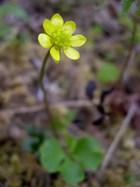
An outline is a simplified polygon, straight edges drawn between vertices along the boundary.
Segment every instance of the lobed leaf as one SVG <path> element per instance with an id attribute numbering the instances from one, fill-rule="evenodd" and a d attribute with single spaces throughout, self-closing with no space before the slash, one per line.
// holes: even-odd
<path id="1" fill-rule="evenodd" d="M 100 82 L 105 83 L 110 83 L 116 81 L 119 77 L 119 71 L 116 66 L 110 63 L 106 63 L 102 65 L 97 74 L 97 77 Z"/>
<path id="2" fill-rule="evenodd" d="M 84 179 L 85 175 L 84 177 L 84 171 L 80 165 L 76 162 L 75 162 L 69 158 L 67 158 L 63 163 L 61 166 L 60 170 L 61 174 L 66 182 L 69 184 L 74 185 L 80 182 Z"/>
<path id="3" fill-rule="evenodd" d="M 43 167 L 49 172 L 57 172 L 59 169 L 61 162 L 64 160 L 65 156 L 65 155 L 61 147 L 61 146 L 58 141 L 54 138 L 50 139 L 49 139 L 44 142 L 40 148 L 40 160 Z"/>

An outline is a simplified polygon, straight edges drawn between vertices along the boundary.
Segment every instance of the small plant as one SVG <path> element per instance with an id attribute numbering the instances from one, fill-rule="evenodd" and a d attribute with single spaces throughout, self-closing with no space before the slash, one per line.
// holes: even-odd
<path id="1" fill-rule="evenodd" d="M 15 33 L 15 26 L 12 27 L 11 25 L 6 23 L 6 20 L 7 16 L 11 16 L 18 19 L 18 20 L 27 21 L 28 17 L 28 15 L 24 9 L 19 5 L 15 4 L 16 3 L 7 2 L 0 6 L 0 29 L 1 27 L 0 32 L 0 39 L 6 39 L 4 40 L 9 39 L 9 33 L 12 34 L 13 30 Z M 17 33 L 21 35 L 22 38 L 22 34 L 23 34 L 25 33 Z"/>
<path id="2" fill-rule="evenodd" d="M 133 9 L 132 12 L 138 16 L 140 15 L 140 1 L 138 0 L 122 0 L 122 13 L 125 14 L 129 13 L 133 7 Z"/>
<path id="3" fill-rule="evenodd" d="M 106 63 L 102 64 L 102 65 L 97 74 L 97 77 L 100 82 L 105 83 L 112 83 L 118 80 L 119 76 L 119 71 L 116 66 L 110 63 Z"/>
<path id="4" fill-rule="evenodd" d="M 132 54 L 135 44 L 139 43 L 140 39 L 140 33 L 139 35 L 140 28 L 138 22 L 139 22 L 140 10 L 140 4 L 139 0 L 123 0 L 121 1 L 122 7 L 119 17 L 120 15 L 119 20 L 121 24 L 128 28 L 128 30 L 127 28 L 129 34 L 128 35 L 128 53 L 126 57 L 125 59 L 124 57 L 124 63 L 122 64 L 122 68 L 119 70 L 116 65 L 115 65 L 112 63 L 106 63 L 102 64 L 97 73 L 97 80 L 104 84 L 113 83 L 120 86 L 123 81 L 124 77 L 125 73 L 126 75 L 127 68 L 129 64 L 129 60 Z M 107 62 L 108 60 L 110 61 L 111 54 L 107 54 L 106 56 L 110 58 L 107 58 Z"/>
<path id="5" fill-rule="evenodd" d="M 88 170 L 94 171 L 98 168 L 102 160 L 103 156 L 102 148 L 101 147 L 98 141 L 97 142 L 94 138 L 88 137 L 83 137 L 78 139 L 69 136 L 66 140 L 65 138 L 66 143 L 65 148 L 64 150 L 63 148 L 58 140 L 54 138 L 46 139 L 40 148 L 40 160 L 42 165 L 47 171 L 51 173 L 55 172 L 59 172 L 60 174 L 68 184 L 74 185 L 84 180 L 85 176 L 85 171 L 90 171 Z"/>
<path id="6" fill-rule="evenodd" d="M 122 0 L 122 12 L 124 13 L 128 13 L 129 10 L 134 2 L 134 0 Z"/>
<path id="7" fill-rule="evenodd" d="M 122 0 L 122 10 L 120 16 L 125 18 L 127 18 L 122 21 L 131 29 L 130 37 L 129 35 L 128 53 L 125 59 L 124 60 L 123 66 L 122 66 L 118 82 L 118 85 L 122 85 L 121 84 L 124 80 L 124 75 L 127 75 L 127 70 L 129 65 L 130 59 L 132 55 L 135 46 L 139 41 L 139 30 L 140 30 L 139 26 L 138 22 L 139 24 L 140 8 L 140 4 L 139 0 Z M 129 17 L 129 18 L 127 17 L 128 15 Z"/>
<path id="8" fill-rule="evenodd" d="M 41 128 L 35 127 L 35 124 L 31 125 L 29 124 L 26 130 L 26 131 L 28 135 L 28 136 L 23 142 L 22 146 L 23 150 L 33 153 L 38 155 L 38 150 L 40 146 L 44 141 L 46 137 L 46 131 L 45 133 L 43 128 Z"/>
<path id="9" fill-rule="evenodd" d="M 40 161 L 43 167 L 50 173 L 57 172 L 62 176 L 67 183 L 74 185 L 82 181 L 85 177 L 85 172 L 89 170 L 96 170 L 99 166 L 102 160 L 103 152 L 102 154 L 102 149 L 100 145 L 95 139 L 88 136 L 79 138 L 73 137 L 67 130 L 67 124 L 64 125 L 64 121 L 65 123 L 72 122 L 67 119 L 71 119 L 71 114 L 67 116 L 66 120 L 62 120 L 59 116 L 54 114 L 49 103 L 48 97 L 43 82 L 45 71 L 47 61 L 50 55 L 56 63 L 59 64 L 62 50 L 66 56 L 72 60 L 76 60 L 80 58 L 80 53 L 72 47 L 79 47 L 85 44 L 87 38 L 81 34 L 72 35 L 76 29 L 76 24 L 72 21 L 66 21 L 65 24 L 63 19 L 58 13 L 53 15 L 51 19 L 45 19 L 43 22 L 44 33 L 39 34 L 38 39 L 40 45 L 44 48 L 48 48 L 47 53 L 43 61 L 39 77 L 39 84 L 42 91 L 44 95 L 44 101 L 46 109 L 48 115 L 50 128 L 52 132 L 52 136 L 46 138 L 40 147 L 39 152 L 40 157 Z M 58 128 L 58 122 L 60 126 L 63 126 L 63 128 Z"/>

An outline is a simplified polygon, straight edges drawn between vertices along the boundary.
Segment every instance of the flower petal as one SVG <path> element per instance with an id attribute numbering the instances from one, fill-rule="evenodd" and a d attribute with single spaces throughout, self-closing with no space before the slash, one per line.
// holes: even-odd
<path id="1" fill-rule="evenodd" d="M 53 25 L 58 26 L 62 26 L 64 23 L 64 21 L 60 14 L 56 13 L 56 14 L 52 16 L 51 21 Z"/>
<path id="2" fill-rule="evenodd" d="M 59 63 L 60 59 L 60 51 L 54 47 L 52 47 L 50 51 L 50 53 L 52 57 L 55 61 L 57 63 Z"/>
<path id="3" fill-rule="evenodd" d="M 53 33 L 55 29 L 52 23 L 49 19 L 45 19 L 43 22 L 43 27 L 46 33 L 50 35 L 51 35 L 52 31 Z"/>
<path id="4" fill-rule="evenodd" d="M 78 34 L 71 37 L 71 46 L 74 47 L 79 47 L 83 45 L 84 45 L 87 40 L 86 37 L 80 34 Z"/>
<path id="5" fill-rule="evenodd" d="M 66 21 L 63 27 L 63 29 L 69 31 L 71 34 L 75 32 L 76 28 L 76 23 L 73 21 Z"/>
<path id="6" fill-rule="evenodd" d="M 67 57 L 73 60 L 76 60 L 80 58 L 80 53 L 75 49 L 70 47 L 66 49 L 65 48 L 64 52 Z"/>
<path id="7" fill-rule="evenodd" d="M 52 45 L 51 41 L 49 36 L 43 33 L 42 33 L 38 35 L 38 40 L 40 45 L 45 48 L 50 48 Z"/>

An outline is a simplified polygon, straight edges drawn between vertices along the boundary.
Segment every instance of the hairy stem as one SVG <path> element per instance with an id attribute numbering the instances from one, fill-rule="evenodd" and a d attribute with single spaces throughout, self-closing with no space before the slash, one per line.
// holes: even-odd
<path id="1" fill-rule="evenodd" d="M 44 78 L 46 70 L 46 65 L 47 67 L 49 57 L 50 51 L 48 50 L 43 60 L 41 68 L 39 75 L 39 79 L 38 80 L 40 88 L 43 94 L 45 107 L 46 111 L 48 115 L 48 121 L 49 127 L 54 136 L 57 137 L 57 133 L 54 127 L 53 126 L 53 115 L 50 105 L 48 97 L 48 94 L 44 86 Z"/>
<path id="2" fill-rule="evenodd" d="M 43 82 L 46 69 L 46 66 L 48 62 L 49 56 L 49 52 L 51 51 L 48 50 L 43 60 L 41 68 L 39 75 L 39 84 L 41 88 L 42 86 L 41 87 L 42 83 L 44 86 Z"/>
<path id="3" fill-rule="evenodd" d="M 47 62 L 48 64 L 49 54 L 49 50 L 48 50 L 43 60 L 43 61 L 39 75 L 39 83 L 40 89 L 41 89 L 43 94 L 45 107 L 48 115 L 49 120 L 50 122 L 51 115 L 51 111 L 49 103 L 48 95 L 44 86 L 44 79 L 46 68 Z"/>

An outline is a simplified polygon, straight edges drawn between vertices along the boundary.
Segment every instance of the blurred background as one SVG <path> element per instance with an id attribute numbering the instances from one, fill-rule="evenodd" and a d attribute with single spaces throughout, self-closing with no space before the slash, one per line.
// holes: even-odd
<path id="1" fill-rule="evenodd" d="M 45 18 L 49 18 L 55 13 L 61 14 L 65 21 L 70 20 L 76 21 L 77 29 L 76 33 L 80 33 L 86 36 L 88 41 L 83 47 L 79 49 L 81 57 L 77 62 L 73 62 L 62 55 L 61 61 L 59 65 L 55 64 L 51 58 L 46 71 L 44 83 L 49 95 L 49 100 L 52 105 L 54 113 L 61 117 L 56 118 L 56 123 L 69 123 L 73 133 L 78 134 L 83 130 L 100 141 L 105 151 L 108 148 L 115 136 L 132 103 L 140 104 L 140 22 L 135 17 L 136 7 L 140 5 L 138 1 L 132 5 L 129 11 L 124 7 L 121 0 L 39 0 L 0 0 L 0 187 L 43 187 L 47 186 L 46 177 L 45 172 L 39 163 L 37 149 L 44 139 L 44 128 L 46 130 L 47 116 L 44 110 L 43 95 L 41 91 L 38 87 L 38 76 L 46 50 L 39 45 L 37 39 L 39 33 L 43 32 L 42 23 Z M 103 187 L 140 187 L 140 111 L 138 110 L 135 115 L 129 129 L 123 138 L 123 140 L 112 160 L 110 168 L 105 173 Z M 52 187 L 69 187 L 57 176 L 51 174 Z M 94 187 L 100 187 L 96 178 L 93 183 Z M 86 180 L 80 186 L 84 187 L 88 185 Z"/>

